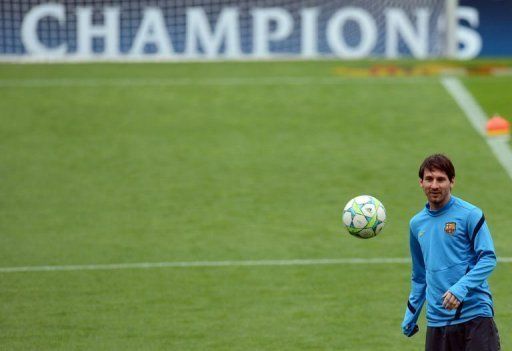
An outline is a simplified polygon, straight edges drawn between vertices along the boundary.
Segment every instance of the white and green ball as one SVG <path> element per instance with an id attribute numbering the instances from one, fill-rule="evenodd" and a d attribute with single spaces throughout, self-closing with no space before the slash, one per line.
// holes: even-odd
<path id="1" fill-rule="evenodd" d="M 346 205 L 343 211 L 342 219 L 349 233 L 354 236 L 365 239 L 374 237 L 381 231 L 385 224 L 386 218 L 386 212 L 382 203 L 377 199 L 368 195 L 361 195 L 350 200 Z"/>

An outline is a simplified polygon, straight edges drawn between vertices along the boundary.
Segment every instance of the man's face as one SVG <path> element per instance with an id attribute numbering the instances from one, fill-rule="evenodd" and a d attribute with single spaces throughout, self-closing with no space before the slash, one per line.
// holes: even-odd
<path id="1" fill-rule="evenodd" d="M 442 171 L 435 169 L 431 170 L 425 169 L 423 179 L 420 179 L 420 184 L 425 194 L 430 205 L 431 209 L 435 210 L 441 208 L 448 202 L 450 198 L 451 190 L 454 184 L 454 180 L 450 181 L 447 175 Z"/>

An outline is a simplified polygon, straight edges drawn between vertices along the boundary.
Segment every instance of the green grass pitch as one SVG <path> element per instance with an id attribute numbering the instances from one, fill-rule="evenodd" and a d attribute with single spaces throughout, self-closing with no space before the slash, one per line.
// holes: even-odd
<path id="1" fill-rule="evenodd" d="M 317 62 L 144 64 L 0 65 L 0 267 L 157 262 L 286 259 L 408 257 L 408 219 L 423 207 L 424 199 L 417 181 L 418 164 L 430 153 L 445 152 L 453 158 L 458 175 L 454 194 L 480 206 L 486 214 L 499 257 L 512 257 L 511 180 L 441 84 L 438 77 L 353 78 L 334 75 L 341 62 Z M 419 335 L 409 339 L 401 335 L 400 325 L 408 298 L 410 268 L 408 264 L 363 264 L 298 266 L 206 267 L 0 273 L 0 346 L 7 350 L 422 350 L 426 323 L 422 314 Z M 349 236 L 341 225 L 341 210 L 349 199 L 360 194 L 371 194 L 384 202 L 389 220 L 381 235 L 364 241 Z M 488 113 L 512 117 L 512 77 L 469 77 L 460 78 Z M 490 278 L 503 349 L 512 349 L 512 285 L 510 281 L 511 263 L 501 263 Z"/>

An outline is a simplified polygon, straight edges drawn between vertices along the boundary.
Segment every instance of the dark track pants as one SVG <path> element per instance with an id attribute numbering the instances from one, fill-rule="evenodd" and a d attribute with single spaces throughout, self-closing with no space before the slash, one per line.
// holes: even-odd
<path id="1" fill-rule="evenodd" d="M 449 326 L 441 327 L 427 327 L 426 342 L 425 351 L 501 351 L 498 331 L 492 317 L 478 317 L 467 322 Z"/>

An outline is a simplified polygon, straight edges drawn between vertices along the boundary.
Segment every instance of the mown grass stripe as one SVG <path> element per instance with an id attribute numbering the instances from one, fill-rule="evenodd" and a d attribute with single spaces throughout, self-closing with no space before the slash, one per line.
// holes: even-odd
<path id="1" fill-rule="evenodd" d="M 278 85 L 333 85 L 347 83 L 353 84 L 359 82 L 366 84 L 415 84 L 429 82 L 436 83 L 436 80 L 426 77 L 365 77 L 361 78 L 353 77 L 324 77 L 304 76 L 300 77 L 288 76 L 274 77 L 251 77 L 197 78 L 177 78 L 169 79 L 147 78 L 51 78 L 29 79 L 0 79 L 0 88 L 31 88 L 64 87 L 124 87 L 157 86 L 192 86 L 196 85 L 203 86 L 255 86 Z"/>

